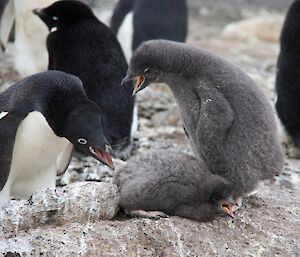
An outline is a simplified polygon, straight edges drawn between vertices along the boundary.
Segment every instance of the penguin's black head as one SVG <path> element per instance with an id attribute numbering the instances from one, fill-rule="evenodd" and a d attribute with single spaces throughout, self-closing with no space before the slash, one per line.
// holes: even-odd
<path id="1" fill-rule="evenodd" d="M 94 17 L 93 13 L 89 6 L 79 1 L 69 0 L 63 1 L 58 1 L 51 5 L 45 8 L 33 9 L 33 13 L 40 17 L 40 18 L 47 26 L 51 32 L 54 28 L 58 30 L 61 28 L 67 27 L 79 21 L 85 20 Z"/>
<path id="2" fill-rule="evenodd" d="M 64 136 L 80 150 L 92 156 L 100 161 L 104 164 L 114 169 L 112 158 L 110 154 L 112 151 L 103 133 L 102 125 L 101 120 L 101 114 L 100 110 L 97 105 L 90 101 L 86 100 L 78 104 L 69 114 L 65 122 L 64 130 L 63 132 Z"/>
<path id="3" fill-rule="evenodd" d="M 226 182 L 221 179 L 217 179 L 210 184 L 209 189 L 208 197 L 208 201 L 212 206 L 216 207 L 217 211 L 221 213 L 225 213 L 233 218 L 234 218 L 232 207 L 237 204 L 232 195 L 232 188 L 229 183 Z"/>
<path id="4" fill-rule="evenodd" d="M 136 50 L 131 59 L 129 67 L 126 76 L 121 83 L 123 85 L 129 81 L 134 80 L 135 81 L 133 91 L 133 95 L 144 88 L 153 83 L 164 82 L 160 80 L 163 75 L 163 70 L 161 69 L 156 57 L 153 52 L 151 47 L 149 47 L 144 43 Z"/>

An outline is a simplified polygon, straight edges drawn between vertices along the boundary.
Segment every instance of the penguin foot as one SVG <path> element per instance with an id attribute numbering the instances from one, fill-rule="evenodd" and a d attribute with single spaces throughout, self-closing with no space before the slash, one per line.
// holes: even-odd
<path id="1" fill-rule="evenodd" d="M 152 211 L 136 210 L 132 210 L 134 211 L 129 211 L 128 214 L 132 217 L 145 218 L 154 219 L 167 218 L 170 216 L 160 211 Z"/>

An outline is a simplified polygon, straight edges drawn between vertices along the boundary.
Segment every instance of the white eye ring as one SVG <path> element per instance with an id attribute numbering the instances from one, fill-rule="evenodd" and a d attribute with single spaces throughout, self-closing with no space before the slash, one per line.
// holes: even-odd
<path id="1" fill-rule="evenodd" d="M 150 72 L 150 69 L 149 68 L 145 68 L 144 71 L 144 73 L 146 73 Z"/>
<path id="2" fill-rule="evenodd" d="M 54 16 L 51 18 L 55 21 L 59 20 L 58 19 L 58 17 Z"/>
<path id="3" fill-rule="evenodd" d="M 78 141 L 79 143 L 83 145 L 87 144 L 87 140 L 83 138 L 79 138 Z"/>
<path id="4" fill-rule="evenodd" d="M 52 27 L 50 30 L 51 33 L 55 32 L 56 30 L 57 32 L 57 27 Z"/>

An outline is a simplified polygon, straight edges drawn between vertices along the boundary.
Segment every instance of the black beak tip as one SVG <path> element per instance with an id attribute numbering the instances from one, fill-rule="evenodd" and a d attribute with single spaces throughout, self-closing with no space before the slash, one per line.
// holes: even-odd
<path id="1" fill-rule="evenodd" d="M 110 146 L 108 146 L 108 151 L 113 158 L 116 158 L 116 154 L 112 147 Z"/>
<path id="2" fill-rule="evenodd" d="M 43 9 L 41 8 L 35 8 L 37 9 L 33 9 L 32 12 L 37 15 L 40 16 L 43 14 Z"/>
<path id="3" fill-rule="evenodd" d="M 126 75 L 121 82 L 121 86 L 124 86 L 129 80 L 130 82 L 130 79 L 128 75 Z"/>

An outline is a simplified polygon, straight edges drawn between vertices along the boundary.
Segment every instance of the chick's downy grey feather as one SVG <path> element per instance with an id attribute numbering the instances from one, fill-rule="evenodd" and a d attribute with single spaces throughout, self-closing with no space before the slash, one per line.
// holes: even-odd
<path id="1" fill-rule="evenodd" d="M 154 82 L 165 82 L 170 87 L 177 103 L 180 115 L 196 155 L 203 160 L 211 171 L 231 181 L 234 187 L 236 198 L 252 191 L 260 180 L 271 179 L 283 169 L 283 153 L 278 139 L 276 125 L 273 111 L 264 94 L 248 76 L 237 67 L 225 60 L 203 49 L 192 47 L 185 44 L 161 40 L 153 40 L 144 43 L 139 47 L 133 56 L 127 74 L 127 78 L 132 78 L 136 76 L 144 76 L 146 82 L 138 89 L 142 89 Z"/>
<path id="2" fill-rule="evenodd" d="M 118 171 L 114 178 L 114 183 L 120 187 L 120 206 L 127 210 L 161 211 L 170 215 L 175 215 L 199 221 L 207 221 L 212 219 L 217 215 L 223 212 L 221 206 L 223 201 L 227 200 L 231 195 L 231 187 L 225 179 L 217 175 L 213 175 L 202 161 L 198 160 L 194 157 L 183 153 L 171 151 L 160 150 L 146 152 L 139 156 L 134 157 L 129 160 L 126 166 Z"/>

